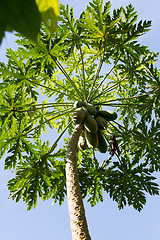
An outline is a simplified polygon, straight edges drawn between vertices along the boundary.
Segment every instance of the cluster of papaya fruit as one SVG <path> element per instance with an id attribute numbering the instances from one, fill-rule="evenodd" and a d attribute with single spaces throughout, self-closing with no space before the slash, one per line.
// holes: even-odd
<path id="1" fill-rule="evenodd" d="M 105 153 L 107 150 L 107 145 L 103 132 L 103 130 L 107 129 L 108 125 L 108 121 L 112 121 L 116 119 L 118 115 L 114 112 L 109 111 L 99 110 L 99 108 L 89 103 L 86 103 L 82 101 L 78 101 L 76 102 L 75 102 L 74 106 L 76 109 L 73 116 L 73 120 L 75 124 L 83 124 L 84 127 L 78 142 L 79 147 L 82 151 L 88 148 L 97 148 L 101 153 Z"/>

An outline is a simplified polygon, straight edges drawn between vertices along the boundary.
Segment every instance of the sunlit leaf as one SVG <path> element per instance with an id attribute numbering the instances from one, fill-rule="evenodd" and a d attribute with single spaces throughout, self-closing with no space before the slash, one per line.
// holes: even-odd
<path id="1" fill-rule="evenodd" d="M 36 0 L 36 3 L 38 7 L 39 11 L 41 15 L 42 20 L 44 23 L 49 29 L 52 36 L 56 28 L 59 14 L 59 7 L 58 0 Z"/>

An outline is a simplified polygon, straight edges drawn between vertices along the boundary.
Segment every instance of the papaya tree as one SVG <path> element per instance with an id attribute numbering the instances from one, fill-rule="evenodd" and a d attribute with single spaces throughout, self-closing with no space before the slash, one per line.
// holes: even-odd
<path id="1" fill-rule="evenodd" d="M 103 195 L 106 191 L 111 199 L 117 202 L 119 210 L 128 205 L 133 206 L 136 210 L 141 211 L 146 202 L 146 193 L 153 195 L 159 195 L 159 189 L 154 173 L 160 170 L 159 131 L 159 118 L 160 114 L 159 105 L 160 88 L 159 71 L 154 64 L 157 60 L 159 53 L 152 52 L 145 46 L 139 44 L 137 39 L 148 31 L 151 25 L 151 21 L 137 22 L 137 15 L 132 4 L 110 12 L 111 3 L 100 0 L 93 0 L 81 14 L 78 19 L 74 19 L 73 8 L 60 4 L 60 17 L 57 29 L 53 38 L 46 27 L 42 25 L 37 45 L 18 34 L 18 51 L 7 50 L 8 64 L 0 63 L 1 81 L 0 85 L 1 117 L 0 140 L 1 157 L 6 156 L 4 170 L 14 170 L 15 176 L 7 183 L 10 191 L 10 198 L 17 202 L 21 199 L 26 203 L 28 210 L 36 206 L 38 197 L 44 200 L 51 198 L 61 205 L 67 195 L 72 235 L 72 239 L 91 239 L 88 228 L 82 199 L 86 198 L 92 207 L 103 199 Z M 50 140 L 44 142 L 44 135 L 47 131 L 52 132 L 53 136 Z"/>

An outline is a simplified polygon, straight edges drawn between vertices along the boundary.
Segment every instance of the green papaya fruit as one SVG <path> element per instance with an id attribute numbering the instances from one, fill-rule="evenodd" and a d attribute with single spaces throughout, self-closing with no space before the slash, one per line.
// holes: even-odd
<path id="1" fill-rule="evenodd" d="M 74 113 L 73 116 L 73 122 L 76 124 L 81 124 L 84 120 L 86 116 L 87 113 L 84 108 L 77 108 Z"/>
<path id="2" fill-rule="evenodd" d="M 88 112 L 92 115 L 96 115 L 97 114 L 97 110 L 95 106 L 89 103 L 85 103 L 85 105 L 84 105 Z"/>
<path id="3" fill-rule="evenodd" d="M 96 134 L 98 133 L 94 134 L 90 132 L 85 129 L 85 134 L 86 142 L 89 148 L 97 148 L 98 146 L 98 134 Z"/>
<path id="4" fill-rule="evenodd" d="M 96 121 L 91 115 L 91 114 L 87 112 L 86 117 L 84 121 L 84 126 L 86 130 L 94 134 L 96 134 L 98 129 L 98 125 Z"/>
<path id="5" fill-rule="evenodd" d="M 83 130 L 79 138 L 78 145 L 81 150 L 86 150 L 88 146 L 86 142 L 85 135 L 84 136 L 84 132 Z"/>
<path id="6" fill-rule="evenodd" d="M 103 117 L 97 116 L 95 118 L 96 122 L 97 120 L 98 125 L 98 129 L 103 130 L 107 129 L 108 125 L 108 121 L 106 121 Z"/>
<path id="7" fill-rule="evenodd" d="M 75 109 L 76 108 L 79 108 L 85 105 L 86 104 L 82 101 L 76 101 L 74 104 Z"/>
<path id="8" fill-rule="evenodd" d="M 104 119 L 108 121 L 112 121 L 116 119 L 117 117 L 117 113 L 115 112 L 110 111 L 106 111 L 102 110 L 103 111 L 97 111 L 97 115 L 104 118 Z"/>
<path id="9" fill-rule="evenodd" d="M 101 130 L 99 130 L 97 131 L 98 139 L 98 145 L 97 149 L 102 153 L 106 153 L 107 149 L 107 144 L 105 139 Z"/>

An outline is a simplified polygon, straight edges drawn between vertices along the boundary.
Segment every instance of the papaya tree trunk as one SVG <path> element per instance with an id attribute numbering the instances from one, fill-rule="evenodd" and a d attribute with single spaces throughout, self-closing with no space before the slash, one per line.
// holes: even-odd
<path id="1" fill-rule="evenodd" d="M 69 209 L 70 221 L 72 236 L 72 240 L 91 240 L 91 238 L 89 234 L 87 223 L 85 215 L 85 211 L 81 194 L 80 189 L 78 173 L 77 164 L 77 146 L 79 137 L 82 131 L 83 127 L 80 123 L 79 125 L 76 125 L 68 145 L 66 156 L 66 181 L 67 195 L 68 205 Z"/>

